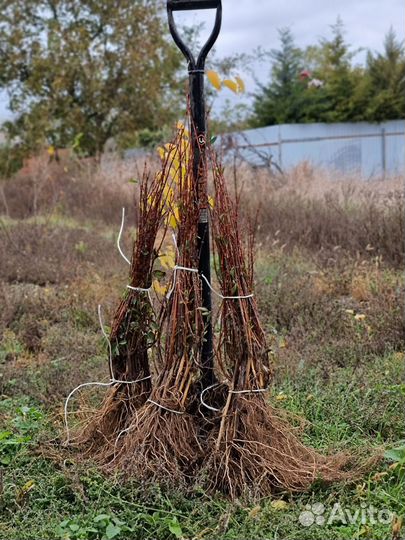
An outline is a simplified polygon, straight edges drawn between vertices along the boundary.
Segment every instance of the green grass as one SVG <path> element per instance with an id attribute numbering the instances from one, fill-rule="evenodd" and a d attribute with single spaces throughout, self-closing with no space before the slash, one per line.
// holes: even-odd
<path id="1" fill-rule="evenodd" d="M 401 449 L 390 454 L 372 471 L 357 483 L 326 486 L 317 485 L 308 493 L 293 496 L 282 493 L 257 501 L 239 501 L 233 504 L 220 496 L 209 497 L 201 489 L 189 494 L 165 491 L 156 486 L 141 486 L 135 480 L 123 482 L 103 475 L 88 464 L 77 464 L 71 459 L 50 459 L 41 454 L 41 441 L 52 439 L 60 429 L 52 409 L 46 410 L 39 404 L 27 398 L 17 397 L 4 399 L 0 406 L 0 460 L 3 473 L 0 495 L 0 540 L 49 539 L 176 539 L 227 539 L 340 540 L 362 538 L 377 540 L 391 538 L 391 523 L 372 523 L 369 516 L 364 524 L 360 517 L 372 507 L 379 511 L 388 510 L 399 517 L 405 513 L 403 500 L 405 471 L 403 407 L 405 400 L 404 367 L 403 356 L 399 353 L 375 359 L 357 371 L 352 368 L 336 369 L 327 376 L 317 369 L 302 368 L 293 375 L 288 376 L 273 389 L 271 400 L 293 413 L 303 416 L 308 422 L 303 438 L 306 443 L 323 450 L 339 449 L 350 450 L 364 456 L 378 446 Z M 346 523 L 337 517 L 329 523 L 304 527 L 299 520 L 300 514 L 315 503 L 322 503 L 326 509 L 322 516 L 328 521 L 333 510 L 345 512 Z M 351 524 L 347 518 L 347 511 L 354 515 L 357 510 L 360 514 Z"/>

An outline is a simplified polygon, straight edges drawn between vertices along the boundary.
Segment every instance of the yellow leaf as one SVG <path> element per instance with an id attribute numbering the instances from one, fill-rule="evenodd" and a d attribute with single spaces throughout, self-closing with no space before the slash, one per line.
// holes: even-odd
<path id="1" fill-rule="evenodd" d="M 217 72 L 210 70 L 209 69 L 206 73 L 208 79 L 212 85 L 213 86 L 218 90 L 221 90 L 221 80 Z"/>
<path id="2" fill-rule="evenodd" d="M 278 401 L 282 401 L 288 399 L 288 396 L 283 393 L 279 393 L 276 397 L 277 402 Z"/>
<path id="3" fill-rule="evenodd" d="M 180 223 L 180 215 L 179 208 L 177 207 L 172 208 L 172 209 L 168 219 L 168 223 L 171 228 L 176 229 L 178 226 L 179 221 Z"/>
<path id="4" fill-rule="evenodd" d="M 286 501 L 280 500 L 275 500 L 271 502 L 272 509 L 273 508 L 278 511 L 282 510 L 286 510 L 284 509 L 288 508 L 288 504 Z"/>
<path id="5" fill-rule="evenodd" d="M 393 540 L 397 540 L 400 538 L 400 534 L 403 524 L 403 516 L 397 517 L 399 516 L 395 516 L 392 523 L 392 536 Z"/>
<path id="6" fill-rule="evenodd" d="M 170 176 L 174 182 L 178 184 L 180 180 L 180 170 L 178 167 L 177 169 L 172 167 L 169 172 Z"/>
<path id="7" fill-rule="evenodd" d="M 178 224 L 174 216 L 172 215 L 170 215 L 168 219 L 168 223 L 169 225 L 172 229 L 176 229 Z"/>
<path id="8" fill-rule="evenodd" d="M 176 126 L 178 130 L 182 132 L 184 137 L 189 138 L 189 131 L 188 131 L 183 123 L 179 121 Z"/>
<path id="9" fill-rule="evenodd" d="M 367 525 L 365 525 L 365 526 L 361 528 L 357 534 L 359 535 L 357 536 L 365 536 L 370 537 L 371 533 L 372 533 L 372 529 Z"/>
<path id="10" fill-rule="evenodd" d="M 165 152 L 164 148 L 160 147 L 158 147 L 157 151 L 161 159 L 164 160 L 165 158 Z"/>
<path id="11" fill-rule="evenodd" d="M 235 79 L 238 85 L 238 92 L 240 93 L 244 93 L 246 90 L 245 84 L 243 80 L 238 76 L 236 76 Z"/>
<path id="12" fill-rule="evenodd" d="M 261 509 L 260 505 L 258 505 L 254 507 L 254 508 L 249 511 L 249 517 L 255 519 L 261 511 Z"/>
<path id="13" fill-rule="evenodd" d="M 355 316 L 355 320 L 361 321 L 365 319 L 366 317 L 366 315 L 362 314 L 356 314 Z"/>
<path id="14" fill-rule="evenodd" d="M 279 341 L 279 346 L 282 350 L 283 349 L 287 347 L 287 342 L 285 338 L 283 337 L 281 337 Z"/>
<path id="15" fill-rule="evenodd" d="M 372 478 L 373 481 L 377 482 L 381 481 L 384 477 L 388 475 L 388 474 L 385 470 L 385 472 L 376 473 Z"/>
<path id="16" fill-rule="evenodd" d="M 175 261 L 174 254 L 169 252 L 165 254 L 164 254 L 159 257 L 161 265 L 165 268 L 168 269 L 173 269 L 175 265 Z"/>
<path id="17" fill-rule="evenodd" d="M 178 169 L 180 166 L 180 162 L 177 156 L 173 157 L 173 159 L 171 163 L 171 166 L 176 169 Z"/>
<path id="18" fill-rule="evenodd" d="M 238 85 L 236 82 L 229 79 L 225 79 L 223 82 L 223 85 L 227 87 L 233 92 L 237 94 L 238 92 Z"/>
<path id="19" fill-rule="evenodd" d="M 33 480 L 30 480 L 26 482 L 21 489 L 21 491 L 27 492 L 31 490 L 34 487 L 35 483 Z"/>
<path id="20" fill-rule="evenodd" d="M 29 491 L 31 491 L 35 485 L 35 482 L 32 480 L 30 480 L 24 484 L 19 491 L 17 496 L 17 500 L 18 502 L 22 501 Z"/>
<path id="21" fill-rule="evenodd" d="M 53 145 L 51 145 L 49 146 L 47 151 L 48 151 L 49 156 L 51 156 L 51 157 L 55 155 L 55 149 Z"/>
<path id="22" fill-rule="evenodd" d="M 175 157 L 178 153 L 178 148 L 175 144 L 169 143 L 168 143 L 164 145 L 164 147 L 170 157 L 171 155 L 173 160 Z"/>
<path id="23" fill-rule="evenodd" d="M 208 196 L 208 201 L 209 205 L 213 210 L 214 206 L 214 198 L 210 196 L 209 198 Z"/>
<path id="24" fill-rule="evenodd" d="M 170 186 L 165 186 L 163 190 L 164 200 L 165 198 L 166 202 L 171 203 L 173 199 L 174 195 L 174 193 L 173 189 L 170 188 Z"/>
<path id="25" fill-rule="evenodd" d="M 153 283 L 153 287 L 156 293 L 162 295 L 166 294 L 167 288 L 165 285 L 161 285 L 158 280 L 154 280 Z"/>

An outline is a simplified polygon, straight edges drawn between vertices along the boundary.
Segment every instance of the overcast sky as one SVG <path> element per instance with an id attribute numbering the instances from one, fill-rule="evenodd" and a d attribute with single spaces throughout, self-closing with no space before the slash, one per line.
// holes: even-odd
<path id="1" fill-rule="evenodd" d="M 319 37 L 330 35 L 330 27 L 340 15 L 345 25 L 347 39 L 356 48 L 360 46 L 373 49 L 380 49 L 385 34 L 391 25 L 402 40 L 404 36 L 405 13 L 403 0 L 285 0 L 281 1 L 261 0 L 222 0 L 223 8 L 223 25 L 216 47 L 220 56 L 238 52 L 248 52 L 259 46 L 266 49 L 277 47 L 277 29 L 287 26 L 291 28 L 298 45 L 302 47 L 315 43 Z M 214 10 L 206 10 L 188 14 L 189 20 L 197 21 L 208 18 Z M 187 19 L 182 14 L 182 21 Z M 207 23 L 207 30 L 212 26 Z"/>
<path id="2" fill-rule="evenodd" d="M 363 47 L 381 51 L 383 38 L 391 25 L 400 38 L 404 40 L 404 25 L 405 21 L 404 0 L 284 0 L 280 1 L 262 0 L 222 0 L 223 8 L 223 24 L 221 33 L 216 46 L 218 56 L 244 52 L 249 53 L 259 46 L 265 49 L 270 49 L 278 46 L 277 29 L 288 26 L 292 29 L 297 45 L 303 47 L 316 42 L 319 37 L 330 35 L 330 27 L 340 15 L 345 25 L 347 38 L 354 48 Z M 187 18 L 182 15 L 178 22 L 199 22 L 206 19 L 206 31 L 211 30 L 213 10 L 189 13 Z M 258 67 L 257 79 L 267 80 L 269 71 L 267 66 Z M 6 97 L 0 94 L 0 119 L 6 115 Z M 253 82 L 248 79 L 248 91 L 253 91 Z M 364 54 L 358 56 L 358 63 L 364 59 Z"/>

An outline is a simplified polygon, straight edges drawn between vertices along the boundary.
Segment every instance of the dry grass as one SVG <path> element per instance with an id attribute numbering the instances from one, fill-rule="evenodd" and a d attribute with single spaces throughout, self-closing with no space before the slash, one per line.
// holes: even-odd
<path id="1" fill-rule="evenodd" d="M 405 203 L 403 178 L 394 178 L 383 181 L 366 181 L 349 177 L 337 179 L 325 172 L 313 169 L 305 163 L 281 177 L 274 178 L 264 170 L 254 170 L 245 165 L 235 171 L 233 177 L 233 187 L 241 196 L 241 212 L 247 216 L 252 216 L 259 210 L 258 229 L 258 237 L 269 250 L 274 246 L 282 246 L 291 251 L 295 246 L 303 247 L 314 253 L 318 253 L 323 262 L 340 258 L 345 255 L 370 259 L 380 255 L 386 263 L 399 267 L 404 262 L 404 219 Z"/>
<path id="2" fill-rule="evenodd" d="M 254 169 L 245 164 L 225 170 L 229 188 L 240 195 L 242 215 L 253 216 L 259 210 L 258 238 L 268 247 L 285 245 L 285 249 L 292 250 L 295 245 L 318 253 L 324 262 L 345 254 L 371 259 L 377 255 L 382 257 L 387 264 L 401 266 L 404 260 L 404 180 L 400 177 L 377 181 L 367 181 L 353 177 L 342 178 L 322 170 L 315 170 L 308 163 L 303 163 L 282 176 L 275 177 L 265 169 Z M 100 164 L 90 161 L 80 161 L 67 157 L 60 163 L 49 163 L 45 157 L 37 160 L 31 168 L 21 171 L 15 178 L 3 181 L 0 193 L 0 212 L 12 218 L 23 219 L 41 214 L 56 214 L 85 221 L 115 224 L 119 222 L 122 206 L 126 207 L 130 219 L 136 220 L 131 180 L 140 180 L 144 164 L 134 161 L 126 161 L 111 157 Z M 149 162 L 152 168 L 156 165 L 152 158 Z"/>
<path id="3" fill-rule="evenodd" d="M 142 176 L 143 164 L 133 161 L 127 162 L 117 158 L 105 159 L 101 164 L 92 160 L 80 160 L 67 156 L 61 162 L 49 162 L 48 158 L 43 156 L 36 159 L 28 169 L 21 170 L 15 177 L 2 181 L 0 195 L 0 213 L 15 219 L 24 219 L 39 215 L 47 215 L 55 213 L 84 221 L 98 220 L 108 224 L 114 224 L 119 222 L 122 207 L 127 207 L 130 218 L 134 219 L 133 188 L 132 181 L 138 182 Z"/>
<path id="4" fill-rule="evenodd" d="M 296 249 L 290 254 L 279 248 L 269 252 L 264 248 L 259 254 L 257 268 L 257 286 L 261 312 L 264 316 L 268 331 L 275 336 L 278 367 L 281 371 L 305 365 L 320 366 L 324 367 L 326 379 L 332 366 L 357 368 L 365 365 L 374 356 L 402 350 L 404 346 L 405 324 L 403 316 L 404 281 L 402 274 L 379 260 L 355 259 L 346 256 L 322 265 L 316 253 L 311 256 Z"/>
<path id="5" fill-rule="evenodd" d="M 56 284 L 63 284 L 82 275 L 84 270 L 91 270 L 95 273 L 112 273 L 122 271 L 123 265 L 116 255 L 113 236 L 103 237 L 96 232 L 80 228 L 68 227 L 34 220 L 26 222 L 15 222 L 0 228 L 0 279 L 10 282 L 34 283 L 39 285 Z"/>

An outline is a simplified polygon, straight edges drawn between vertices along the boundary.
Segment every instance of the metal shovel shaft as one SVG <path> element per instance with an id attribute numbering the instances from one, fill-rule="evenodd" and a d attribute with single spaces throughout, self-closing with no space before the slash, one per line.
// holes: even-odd
<path id="1" fill-rule="evenodd" d="M 204 89 L 204 71 L 206 57 L 218 37 L 221 25 L 222 15 L 222 7 L 221 0 L 167 0 L 167 8 L 170 31 L 175 42 L 188 61 L 190 100 L 192 131 L 193 167 L 193 177 L 197 187 L 198 203 L 201 210 L 199 218 L 198 233 L 199 272 L 204 275 L 208 283 L 202 279 L 202 307 L 204 308 L 205 328 L 201 353 L 202 373 L 201 381 L 203 389 L 213 384 L 215 378 L 213 367 L 213 336 L 211 318 L 212 305 L 210 285 L 211 279 L 210 256 L 210 240 L 207 183 L 206 156 L 206 123 Z M 178 33 L 174 20 L 173 11 L 200 9 L 209 9 L 216 8 L 216 17 L 213 31 L 205 44 L 196 60 L 191 51 L 183 41 Z"/>

